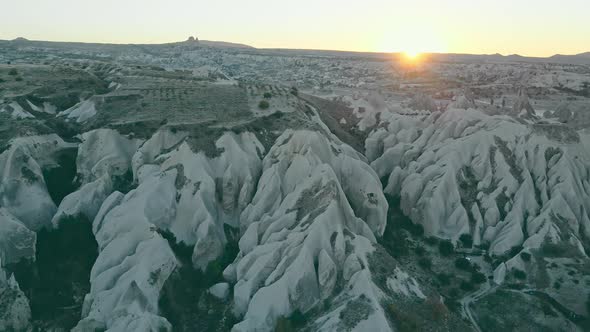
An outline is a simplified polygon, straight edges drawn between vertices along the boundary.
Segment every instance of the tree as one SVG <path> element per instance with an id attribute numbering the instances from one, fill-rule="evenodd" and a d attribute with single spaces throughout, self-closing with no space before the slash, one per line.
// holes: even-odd
<path id="1" fill-rule="evenodd" d="M 485 282 L 486 281 L 486 277 L 483 273 L 479 272 L 473 272 L 471 278 L 472 283 L 480 284 Z"/>
<path id="2" fill-rule="evenodd" d="M 17 71 L 16 68 L 11 68 L 8 73 L 8 75 L 15 76 L 19 73 Z"/>
<path id="3" fill-rule="evenodd" d="M 436 275 L 436 276 L 439 281 L 442 285 L 449 285 L 451 281 L 451 277 L 450 275 L 443 272 L 441 272 Z"/>
<path id="4" fill-rule="evenodd" d="M 517 269 L 514 269 L 513 273 L 515 278 L 522 280 L 526 279 L 527 276 L 525 272 L 521 270 Z"/>
<path id="5" fill-rule="evenodd" d="M 474 289 L 474 285 L 471 283 L 467 281 L 462 281 L 460 285 L 460 288 L 465 291 L 472 291 Z"/>
<path id="6" fill-rule="evenodd" d="M 266 100 L 262 100 L 262 102 L 261 100 L 258 106 L 260 109 L 265 110 L 269 108 L 270 104 Z"/>
<path id="7" fill-rule="evenodd" d="M 431 259 L 428 257 L 421 257 L 418 262 L 419 266 L 420 266 L 426 270 L 430 270 L 430 269 L 432 265 Z"/>
<path id="8" fill-rule="evenodd" d="M 473 240 L 471 235 L 467 233 L 465 233 L 461 235 L 459 239 L 461 242 L 463 247 L 466 248 L 471 248 L 473 245 Z"/>
<path id="9" fill-rule="evenodd" d="M 439 243 L 439 252 L 444 256 L 449 256 L 454 253 L 454 248 L 453 244 L 449 241 L 448 240 L 444 240 Z"/>
<path id="10" fill-rule="evenodd" d="M 417 255 L 419 256 L 423 256 L 426 252 L 426 250 L 421 245 L 417 245 L 419 246 L 416 246 L 414 250 Z"/>
<path id="11" fill-rule="evenodd" d="M 470 261 L 463 257 L 462 257 L 455 259 L 455 266 L 459 269 L 467 271 L 471 270 L 472 268 Z"/>
<path id="12" fill-rule="evenodd" d="M 265 92 L 263 96 L 265 99 L 269 99 L 272 98 L 272 93 L 268 92 Z"/>

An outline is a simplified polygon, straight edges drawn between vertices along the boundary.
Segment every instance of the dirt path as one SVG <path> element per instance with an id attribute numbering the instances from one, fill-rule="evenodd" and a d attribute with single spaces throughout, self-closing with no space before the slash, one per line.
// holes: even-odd
<path id="1" fill-rule="evenodd" d="M 477 332 L 481 332 L 481 330 L 470 307 L 472 303 L 478 300 L 494 289 L 496 287 L 492 287 L 491 282 L 488 280 L 481 288 L 467 295 L 460 301 L 462 310 L 462 315 L 468 319 L 472 324 L 474 328 Z"/>

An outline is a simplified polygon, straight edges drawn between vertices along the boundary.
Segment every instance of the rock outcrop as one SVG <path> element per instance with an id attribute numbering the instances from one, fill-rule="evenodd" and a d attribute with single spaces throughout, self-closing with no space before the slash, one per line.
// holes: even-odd
<path id="1" fill-rule="evenodd" d="M 477 111 L 449 110 L 442 114 L 434 114 L 423 120 L 396 115 L 384 120 L 383 127 L 374 131 L 367 140 L 367 153 L 378 175 L 387 180 L 386 193 L 400 197 L 402 210 L 414 221 L 423 225 L 427 234 L 455 240 L 463 233 L 472 234 L 475 244 L 488 243 L 492 254 L 502 254 L 514 247 L 539 248 L 545 241 L 570 243 L 583 252 L 582 241 L 590 235 L 588 178 L 588 161 L 590 157 L 582 145 L 578 134 L 563 125 L 525 125 L 505 117 L 488 116 Z"/>

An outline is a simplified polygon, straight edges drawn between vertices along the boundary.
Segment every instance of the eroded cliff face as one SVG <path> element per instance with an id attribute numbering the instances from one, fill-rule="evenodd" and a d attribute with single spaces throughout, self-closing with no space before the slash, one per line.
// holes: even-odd
<path id="1" fill-rule="evenodd" d="M 0 289 L 8 295 L 2 304 L 10 313 L 0 317 L 0 327 L 23 329 L 33 326 L 116 331 L 155 331 L 193 328 L 244 331 L 268 331 L 291 327 L 310 330 L 386 331 L 409 328 L 470 329 L 460 314 L 487 319 L 489 306 L 508 287 L 522 287 L 545 295 L 522 293 L 518 299 L 534 311 L 533 297 L 547 296 L 565 308 L 547 327 L 567 321 L 567 314 L 586 315 L 585 299 L 574 299 L 573 294 L 584 292 L 588 259 L 586 251 L 590 229 L 587 136 L 562 125 L 542 123 L 532 118 L 487 115 L 474 109 L 454 109 L 405 115 L 380 109 L 356 114 L 359 134 L 346 139 L 366 137 L 364 155 L 335 136 L 337 122 L 323 123 L 320 109 L 299 99 L 290 113 L 255 114 L 254 118 L 231 128 L 159 123 L 137 135 L 124 128 L 89 129 L 67 143 L 56 134 L 16 137 L 0 156 L 0 246 L 3 271 L 8 272 L 0 281 Z M 481 283 L 481 294 L 465 285 L 464 300 L 448 297 L 435 275 L 450 273 L 452 260 L 431 262 L 423 256 L 411 263 L 394 259 L 390 241 L 401 241 L 423 255 L 438 255 L 423 248 L 427 240 L 420 235 L 409 240 L 386 233 L 399 224 L 392 209 L 406 216 L 428 236 L 450 240 L 451 249 L 467 238 L 492 262 L 477 261 L 483 273 L 468 263 Z M 53 263 L 57 271 L 76 270 L 60 282 L 73 285 L 48 305 L 44 302 L 57 287 L 35 296 L 42 283 L 54 279 L 40 277 Z M 48 240 L 63 243 L 53 254 L 46 249 Z M 564 280 L 562 273 L 567 266 L 578 277 Z M 468 315 L 470 303 L 482 298 L 484 302 Z M 67 186 L 56 188 L 58 176 L 66 178 Z M 43 326 L 49 312 L 60 317 Z M 436 317 L 428 321 L 417 319 L 416 313 Z M 462 254 L 473 254 L 476 250 L 465 245 Z M 74 252 L 66 250 L 71 240 L 78 246 Z M 103 117 L 100 107 L 91 119 Z"/>
<path id="2" fill-rule="evenodd" d="M 419 119 L 396 115 L 384 120 L 381 128 L 374 131 L 367 140 L 367 153 L 373 167 L 381 177 L 387 179 L 385 193 L 400 197 L 402 210 L 414 221 L 423 225 L 427 234 L 457 241 L 462 234 L 472 235 L 475 245 L 487 244 L 492 254 L 501 255 L 518 246 L 535 250 L 545 243 L 564 243 L 574 246 L 583 254 L 590 228 L 588 194 L 588 154 L 578 133 L 567 127 L 555 124 L 520 123 L 511 118 L 485 115 L 475 110 L 449 110 Z"/>

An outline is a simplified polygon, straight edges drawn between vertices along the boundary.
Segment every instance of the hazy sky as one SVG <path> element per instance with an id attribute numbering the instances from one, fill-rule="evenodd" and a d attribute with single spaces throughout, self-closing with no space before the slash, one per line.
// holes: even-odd
<path id="1" fill-rule="evenodd" d="M 244 43 L 257 47 L 266 47 L 382 51 L 484 53 L 520 54 L 535 56 L 548 56 L 556 53 L 571 54 L 590 51 L 590 0 L 364 0 L 293 0 L 289 1 L 265 0 L 103 0 L 99 1 L 79 0 L 0 0 L 0 39 L 11 39 L 20 36 L 30 39 L 41 40 L 128 43 L 157 43 L 184 40 L 191 34 L 203 39 Z"/>

